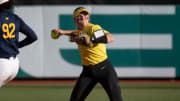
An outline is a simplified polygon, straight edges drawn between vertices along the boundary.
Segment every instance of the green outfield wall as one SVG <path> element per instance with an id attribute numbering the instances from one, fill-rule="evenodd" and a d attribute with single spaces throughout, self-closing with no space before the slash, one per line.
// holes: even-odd
<path id="1" fill-rule="evenodd" d="M 101 25 L 105 29 L 112 33 L 115 39 L 114 42 L 107 45 L 107 52 L 110 60 L 114 66 L 117 73 L 120 78 L 180 78 L 180 64 L 179 60 L 180 54 L 180 46 L 178 45 L 180 42 L 180 28 L 179 30 L 180 22 L 180 5 L 83 5 L 91 12 L 90 22 Z M 51 29 L 56 28 L 67 29 L 65 30 L 75 29 L 75 25 L 73 21 L 72 12 L 79 5 L 68 5 L 62 6 L 55 5 L 57 6 L 16 6 L 14 12 L 19 15 L 37 32 L 39 39 L 36 43 L 32 45 L 21 50 L 21 54 L 19 55 L 21 66 L 17 78 L 77 78 L 82 70 L 80 58 L 77 48 L 76 44 L 68 42 L 68 37 L 64 36 L 57 40 L 50 39 L 50 33 Z"/>

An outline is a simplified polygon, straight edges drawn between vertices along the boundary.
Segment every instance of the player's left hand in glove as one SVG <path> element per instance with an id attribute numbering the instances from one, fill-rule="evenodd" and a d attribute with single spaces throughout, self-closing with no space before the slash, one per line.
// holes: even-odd
<path id="1" fill-rule="evenodd" d="M 88 47 L 91 48 L 93 47 L 93 44 L 91 40 L 90 35 L 89 37 L 86 33 L 78 32 L 73 32 L 70 37 L 70 41 L 73 42 L 77 42 L 75 43 L 80 44 Z"/>

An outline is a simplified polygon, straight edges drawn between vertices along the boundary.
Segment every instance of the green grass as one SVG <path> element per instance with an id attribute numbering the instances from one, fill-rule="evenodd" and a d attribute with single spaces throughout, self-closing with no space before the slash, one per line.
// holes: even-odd
<path id="1" fill-rule="evenodd" d="M 59 84 L 33 85 L 29 85 L 25 84 L 27 85 L 7 85 L 1 88 L 0 89 L 0 101 L 69 101 L 70 95 L 74 85 L 72 84 Z M 179 101 L 180 97 L 180 84 L 121 84 L 123 100 L 126 101 Z M 99 85 L 97 85 L 90 94 L 87 98 L 86 101 L 109 101 L 108 97 L 103 88 Z"/>

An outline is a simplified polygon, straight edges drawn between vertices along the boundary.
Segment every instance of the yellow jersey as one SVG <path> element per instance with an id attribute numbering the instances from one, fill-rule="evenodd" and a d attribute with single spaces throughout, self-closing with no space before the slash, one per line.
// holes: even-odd
<path id="1" fill-rule="evenodd" d="M 93 45 L 95 46 L 91 48 L 78 44 L 78 49 L 81 57 L 81 61 L 82 65 L 86 66 L 91 65 L 95 65 L 107 59 L 107 56 L 106 47 L 105 43 L 98 43 Z M 79 31 L 83 31 L 81 32 L 85 33 L 91 37 L 95 36 L 94 35 L 93 33 L 98 30 L 103 30 L 105 34 L 110 32 L 107 31 L 102 29 L 101 26 L 92 24 L 88 24 L 88 26 L 87 26 L 81 30 Z"/>

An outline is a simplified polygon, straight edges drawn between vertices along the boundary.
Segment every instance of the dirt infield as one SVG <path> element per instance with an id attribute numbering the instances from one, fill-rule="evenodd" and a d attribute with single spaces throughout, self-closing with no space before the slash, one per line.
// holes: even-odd
<path id="1" fill-rule="evenodd" d="M 9 84 L 11 85 L 16 84 L 71 84 L 76 83 L 76 80 L 14 80 L 8 83 Z M 170 84 L 168 83 L 173 84 L 180 84 L 180 80 L 120 80 L 119 79 L 120 83 L 124 84 L 122 83 L 130 83 L 128 84 L 135 83 L 149 83 L 147 84 L 156 83 L 166 83 Z"/>

